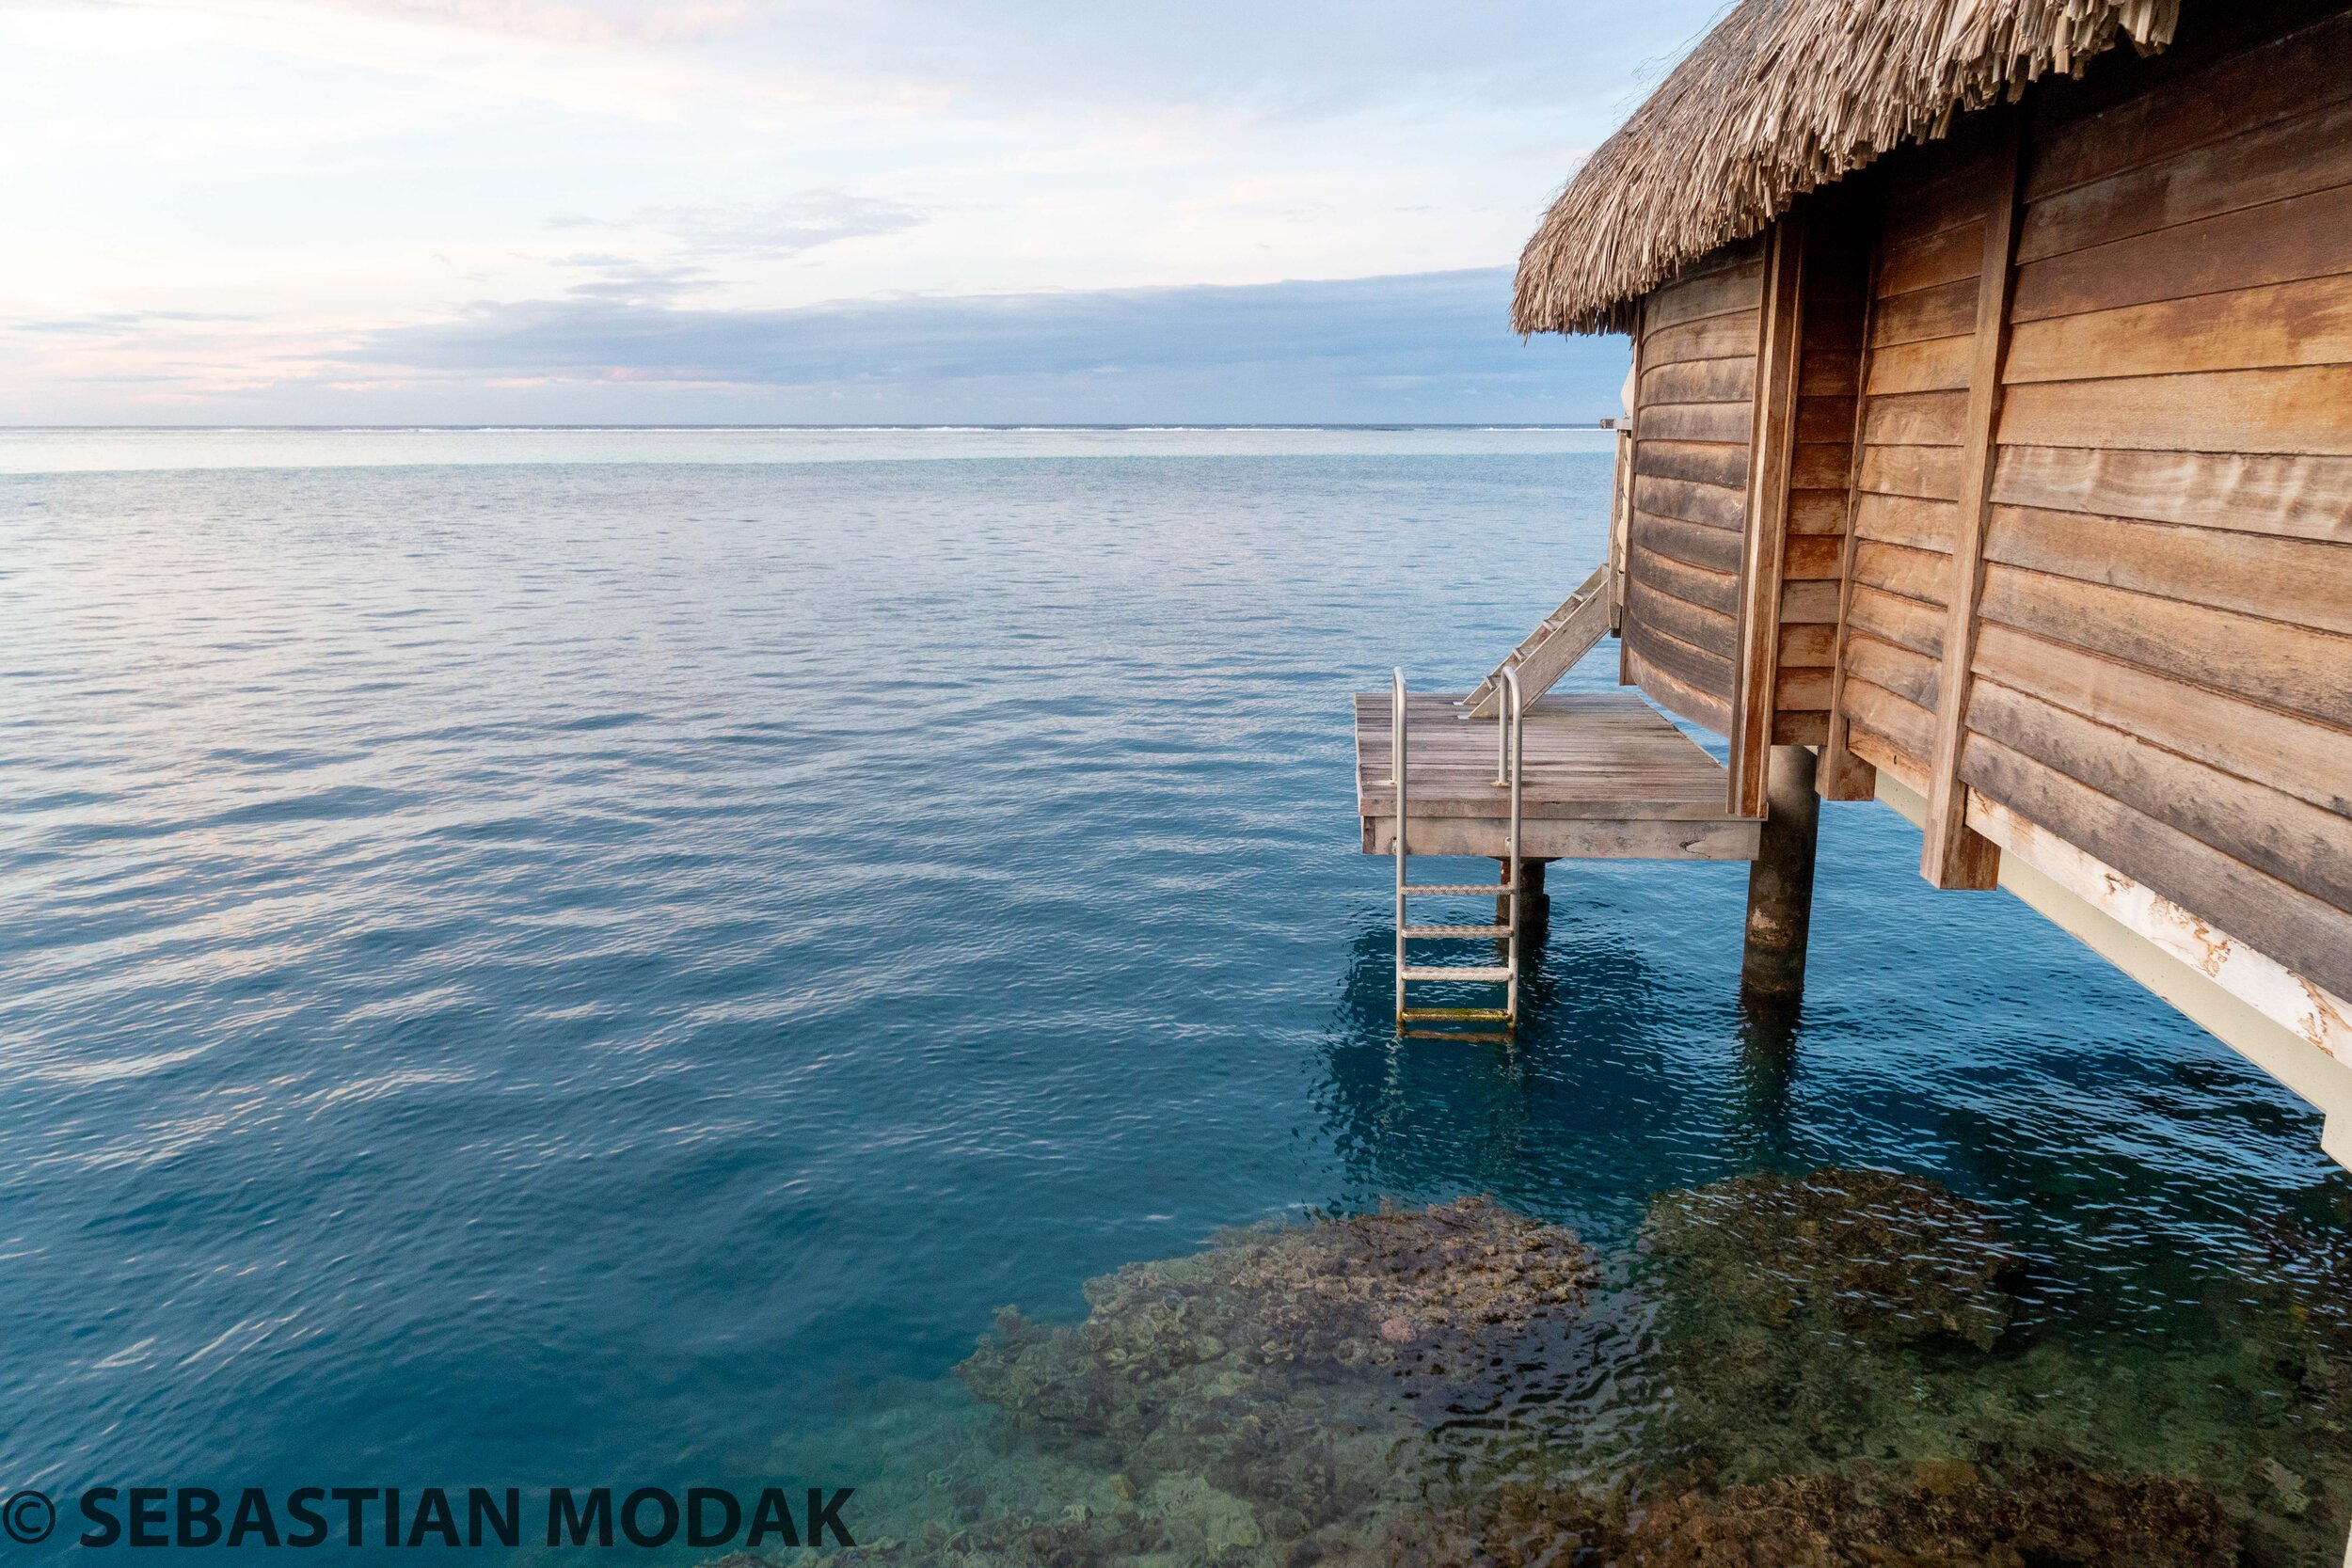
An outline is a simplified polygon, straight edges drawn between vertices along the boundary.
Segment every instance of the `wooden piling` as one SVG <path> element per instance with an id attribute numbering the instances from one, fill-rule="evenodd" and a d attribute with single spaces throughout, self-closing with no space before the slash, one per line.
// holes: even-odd
<path id="1" fill-rule="evenodd" d="M 1520 913 L 1523 935 L 1533 938 L 1548 927 L 1549 909 L 1546 884 L 1546 871 L 1549 861 L 1530 858 L 1520 862 L 1524 880 L 1520 892 Z M 1510 917 L 1510 899 L 1507 893 L 1498 896 L 1496 924 L 1506 924 Z M 1508 886 L 1510 862 L 1500 861 L 1499 884 Z"/>
<path id="2" fill-rule="evenodd" d="M 1802 996 L 1809 932 L 1819 822 L 1819 799 L 1815 791 L 1816 756 L 1808 747 L 1781 744 L 1771 749 L 1767 813 L 1761 832 L 1757 857 L 1752 864 L 1742 968 L 1742 990 L 1757 998 L 1789 1000 Z"/>

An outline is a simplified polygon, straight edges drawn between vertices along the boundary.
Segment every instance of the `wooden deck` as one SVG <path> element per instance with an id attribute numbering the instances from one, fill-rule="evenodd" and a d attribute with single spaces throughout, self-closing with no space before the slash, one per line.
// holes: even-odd
<path id="1" fill-rule="evenodd" d="M 1640 697 L 1629 691 L 1550 695 L 1530 704 L 1524 723 L 1523 855 L 1533 858 L 1751 860 L 1756 855 L 1759 823 L 1729 815 L 1727 770 Z M 1408 694 L 1409 845 L 1414 854 L 1504 855 L 1509 805 L 1507 791 L 1496 785 L 1497 727 L 1493 721 L 1465 721 L 1452 695 Z M 1390 693 L 1356 695 L 1357 786 L 1364 852 L 1392 853 L 1395 816 L 1391 777 Z"/>

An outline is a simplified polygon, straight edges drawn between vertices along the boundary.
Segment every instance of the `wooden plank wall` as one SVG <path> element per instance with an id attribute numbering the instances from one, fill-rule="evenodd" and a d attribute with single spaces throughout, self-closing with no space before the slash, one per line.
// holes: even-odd
<path id="1" fill-rule="evenodd" d="M 1851 517 L 1850 582 L 1838 641 L 1836 701 L 1845 745 L 1861 760 L 1885 769 L 1924 797 L 1928 792 L 1947 608 L 1955 568 L 1952 548 L 1988 199 L 2001 142 L 1980 119 L 1962 122 L 1951 137 L 1905 156 L 1886 179 L 1869 308 Z"/>
<path id="2" fill-rule="evenodd" d="M 1717 251 L 1645 298 L 1641 324 L 1622 627 L 1625 676 L 1664 708 L 1726 735 L 1732 727 L 1733 668 L 1739 650 L 1737 617 L 1764 268 L 1759 243 L 1747 240 Z"/>
<path id="3" fill-rule="evenodd" d="M 1850 481 L 1853 467 L 1861 347 L 1869 275 L 1867 190 L 1850 182 L 1822 193 L 1808 203 L 1803 268 L 1802 340 L 1782 571 L 1779 643 L 1772 740 L 1778 744 L 1821 744 L 1827 737 Z"/>
<path id="4" fill-rule="evenodd" d="M 1772 673 L 1772 741 L 1822 745 L 1826 793 L 1866 795 L 1874 766 L 1959 817 L 1957 789 L 2023 818 L 2338 995 L 2352 994 L 2352 10 L 2318 0 L 2191 7 L 2175 47 L 2153 59 L 2113 51 L 2080 80 L 2043 82 L 2021 104 L 1963 116 L 1947 136 L 1807 198 L 1782 230 L 1804 237 L 1794 390 L 1776 370 L 1772 409 L 1791 407 L 1792 447 L 1767 452 L 1766 495 L 1748 496 L 1765 317 L 1766 240 L 1728 246 L 1646 297 L 1639 335 L 1623 616 L 1626 675 L 1666 708 L 1724 734 L 1761 735 L 1733 681 L 1742 657 Z M 1781 574 L 1776 649 L 1742 641 L 1743 560 Z M 1940 860 L 1931 822 L 1929 875 L 1942 885 L 1991 885 L 1974 838 L 1947 838 Z M 1778 555 L 1743 537 L 1752 509 L 1786 511 Z"/>
<path id="5" fill-rule="evenodd" d="M 1959 775 L 1964 783 L 2334 991 L 2352 995 L 2352 15 L 2343 12 L 2209 61 L 2117 62 L 2103 90 L 2043 95 L 2030 129 L 1984 554 L 1982 598 Z M 1933 703 L 1933 691 L 1900 692 L 1915 664 L 1882 658 L 1899 701 Z M 1929 564 L 1907 556 L 1871 562 L 1888 582 Z"/>

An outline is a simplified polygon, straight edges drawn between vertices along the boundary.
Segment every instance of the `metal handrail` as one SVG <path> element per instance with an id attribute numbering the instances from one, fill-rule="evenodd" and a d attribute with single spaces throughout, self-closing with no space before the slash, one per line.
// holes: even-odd
<path id="1" fill-rule="evenodd" d="M 1510 1024 L 1515 1027 L 1518 1019 L 1522 869 L 1520 849 L 1521 840 L 1524 712 L 1517 669 L 1505 669 L 1502 677 L 1502 702 L 1498 715 L 1499 747 L 1502 746 L 1505 733 L 1509 738 L 1501 761 L 1510 792 L 1509 832 L 1506 844 L 1509 895 L 1506 1011 Z"/>
<path id="2" fill-rule="evenodd" d="M 1406 731 L 1406 689 L 1401 667 L 1392 667 L 1391 717 L 1391 761 L 1395 805 L 1395 826 L 1393 842 L 1395 922 L 1394 1010 L 1401 1022 L 1406 1005 L 1406 926 L 1407 847 L 1406 843 L 1407 799 Z"/>

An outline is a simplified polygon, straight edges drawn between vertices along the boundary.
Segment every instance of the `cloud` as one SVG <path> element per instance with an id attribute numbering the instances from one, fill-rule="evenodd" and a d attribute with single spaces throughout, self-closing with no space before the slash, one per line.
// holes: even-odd
<path id="1" fill-rule="evenodd" d="M 601 219 L 578 213 L 553 214 L 540 220 L 543 230 L 561 232 L 593 230 L 659 233 L 684 250 L 697 254 L 778 259 L 791 257 L 845 240 L 882 236 L 921 226 L 930 214 L 923 208 L 836 188 L 818 188 L 764 203 L 729 206 L 660 205 L 642 207 L 625 219 Z M 558 264 L 575 264 L 620 258 L 558 258 Z"/>
<path id="2" fill-rule="evenodd" d="M 917 227 L 929 214 L 921 209 L 887 199 L 858 195 L 840 189 L 809 190 L 766 205 L 737 209 L 676 207 L 646 208 L 636 214 L 635 223 L 664 230 L 699 251 L 777 257 L 795 255 L 845 239 L 879 236 Z"/>
<path id="3" fill-rule="evenodd" d="M 1507 326 L 1510 271 L 1497 268 L 1343 280 L 866 300 L 786 309 L 728 309 L 579 292 L 564 298 L 483 304 L 452 320 L 377 332 L 340 357 L 329 377 L 478 385 L 738 389 L 892 409 L 909 420 L 979 418 L 1282 420 L 1406 419 L 1585 420 L 1614 412 L 1626 353 L 1616 341 L 1518 340 Z"/>
<path id="4" fill-rule="evenodd" d="M 289 48 L 322 47 L 347 26 L 379 40 L 392 28 L 538 48 L 694 62 L 706 87 L 717 81 L 831 97 L 834 92 L 1000 104 L 1242 105 L 1276 115 L 1350 113 L 1378 100 L 1431 96 L 1543 107 L 1620 86 L 1629 66 L 1683 53 L 1725 0 L 1664 0 L 1632 13 L 1591 0 L 1461 0 L 1441 8 L 1402 0 L 1303 0 L 1269 7 L 1257 0 L 1136 0 L 1107 8 L 1089 0 L 132 0 L 140 7 L 265 21 Z"/>
<path id="5" fill-rule="evenodd" d="M 233 323 L 252 320 L 248 315 L 175 310 L 109 312 L 81 317 L 23 320 L 7 324 L 6 330 L 37 335 L 130 337 L 156 324 L 208 323 Z"/>
<path id="6" fill-rule="evenodd" d="M 751 29 L 759 10 L 745 0 L 647 0 L 644 3 L 591 5 L 563 3 L 559 0 L 362 0 L 353 8 L 410 19 L 431 20 L 477 30 L 563 41 L 629 44 L 705 42 L 733 39 Z"/>
<path id="7" fill-rule="evenodd" d="M 556 266 L 585 271 L 592 275 L 568 287 L 566 293 L 569 299 L 611 302 L 617 305 L 647 306 L 665 305 L 719 286 L 704 267 L 688 263 L 661 264 L 624 256 L 595 253 L 580 253 L 552 259 Z"/>
<path id="8" fill-rule="evenodd" d="M 1518 344 L 1503 329 L 1501 277 L 1440 286 L 1408 281 L 1515 255 L 1579 150 L 1597 143 L 1640 61 L 1663 57 L 1724 0 L 0 0 L 0 86 L 16 133 L 1 150 L 19 244 L 0 255 L 5 313 L 58 325 L 0 336 L 13 352 L 0 418 L 141 418 L 164 398 L 283 400 L 275 417 L 362 419 L 398 386 L 409 401 L 391 418 L 755 417 L 829 399 L 946 417 L 987 402 L 1237 417 L 1587 417 L 1614 405 L 1577 343 Z M 166 390 L 111 402 L 86 388 L 120 381 Z M 223 418 L 265 417 L 262 402 L 218 404 Z M 996 344 L 1010 357 L 996 367 L 955 345 Z"/>

